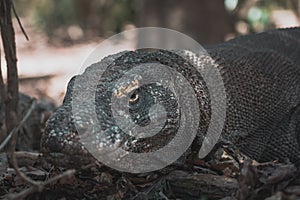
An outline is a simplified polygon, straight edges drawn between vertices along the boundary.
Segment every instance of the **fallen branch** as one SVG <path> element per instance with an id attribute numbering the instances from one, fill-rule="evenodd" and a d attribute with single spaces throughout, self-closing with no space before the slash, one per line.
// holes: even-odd
<path id="1" fill-rule="evenodd" d="M 202 196 L 211 199 L 218 199 L 223 198 L 232 194 L 237 191 L 238 187 L 238 183 L 236 179 L 223 176 L 208 174 L 191 174 L 187 172 L 177 170 L 172 172 L 166 177 L 166 181 L 169 183 L 172 190 L 176 197 L 196 197 L 198 198 Z"/>
<path id="2" fill-rule="evenodd" d="M 33 166 L 38 160 L 40 156 L 41 158 L 41 154 L 39 153 L 23 151 L 19 151 L 15 152 L 15 155 L 18 162 L 18 166 Z"/>
<path id="3" fill-rule="evenodd" d="M 17 194 L 9 194 L 7 197 L 7 198 L 12 200 L 19 199 L 23 199 L 29 195 L 36 192 L 39 192 L 43 191 L 44 187 L 49 184 L 53 183 L 63 178 L 69 178 L 73 176 L 71 175 L 74 175 L 76 171 L 74 170 L 68 170 L 63 173 L 56 176 L 44 182 L 35 182 L 37 183 Z"/>

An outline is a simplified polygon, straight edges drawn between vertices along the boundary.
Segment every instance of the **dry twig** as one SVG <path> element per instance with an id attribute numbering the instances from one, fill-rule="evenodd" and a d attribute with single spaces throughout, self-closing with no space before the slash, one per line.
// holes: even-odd
<path id="1" fill-rule="evenodd" d="M 33 185 L 25 190 L 17 194 L 10 194 L 6 197 L 9 199 L 23 199 L 29 195 L 34 193 L 37 192 L 41 192 L 44 188 L 47 185 L 55 182 L 63 178 L 69 178 L 73 175 L 74 175 L 76 171 L 74 170 L 68 170 L 63 173 L 56 176 L 44 182 L 35 182 L 38 184 Z"/>
<path id="2" fill-rule="evenodd" d="M 12 130 L 11 130 L 9 134 L 1 144 L 0 147 L 0 151 L 6 146 L 14 134 L 16 134 L 24 124 L 29 117 L 32 112 L 34 109 L 36 105 L 36 101 L 33 101 L 29 109 L 26 114 L 22 120 L 19 125 Z"/>

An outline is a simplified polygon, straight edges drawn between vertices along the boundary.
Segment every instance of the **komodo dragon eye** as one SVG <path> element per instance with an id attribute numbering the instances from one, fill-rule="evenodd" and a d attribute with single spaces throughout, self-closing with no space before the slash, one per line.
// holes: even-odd
<path id="1" fill-rule="evenodd" d="M 134 104 L 138 102 L 140 98 L 140 97 L 139 93 L 135 92 L 131 95 L 131 96 L 129 100 L 129 101 L 130 104 Z"/>
<path id="2" fill-rule="evenodd" d="M 151 122 L 149 116 L 149 110 L 151 107 L 155 102 L 155 98 L 151 95 L 150 91 L 152 90 L 147 87 L 143 87 L 136 89 L 131 95 L 129 99 L 129 112 L 134 123 L 138 124 L 141 126 L 145 126 L 149 124 Z"/>

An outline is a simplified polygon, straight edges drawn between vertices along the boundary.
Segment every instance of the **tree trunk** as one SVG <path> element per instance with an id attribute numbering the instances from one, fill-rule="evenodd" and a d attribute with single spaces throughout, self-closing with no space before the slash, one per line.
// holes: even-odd
<path id="1" fill-rule="evenodd" d="M 226 35 L 234 32 L 234 18 L 226 10 L 223 1 L 201 0 L 202 1 L 192 0 L 187 0 L 183 1 L 179 0 L 145 0 L 141 3 L 141 7 L 138 25 L 141 27 L 146 26 L 154 26 L 172 29 L 188 35 L 201 44 L 213 44 L 223 42 Z"/>
<path id="2" fill-rule="evenodd" d="M 12 6 L 12 0 L 0 0 L 0 27 L 3 46 L 7 65 L 7 88 L 5 98 L 4 100 L 5 104 L 5 108 L 6 122 L 7 134 L 17 126 L 19 120 L 18 113 L 18 79 L 17 62 L 16 53 L 15 34 L 12 23 L 12 18 L 11 14 Z M 10 146 L 9 144 L 8 152 L 12 152 L 15 147 L 16 138 L 15 140 L 16 135 L 15 133 L 13 137 L 10 141 Z"/>

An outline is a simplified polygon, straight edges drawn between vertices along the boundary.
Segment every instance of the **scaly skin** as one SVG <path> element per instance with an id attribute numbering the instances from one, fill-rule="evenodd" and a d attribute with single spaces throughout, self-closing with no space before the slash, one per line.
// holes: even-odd
<path id="1" fill-rule="evenodd" d="M 283 160 L 288 159 L 299 165 L 300 157 L 300 28 L 274 30 L 259 34 L 241 37 L 206 49 L 208 53 L 217 63 L 225 86 L 227 101 L 227 105 L 225 125 L 220 140 L 228 142 L 248 156 L 259 161 L 268 161 L 276 159 Z M 99 81 L 95 99 L 96 103 L 96 112 L 106 132 L 107 139 L 121 147 L 130 151 L 147 152 L 161 148 L 173 138 L 179 125 L 180 114 L 176 102 L 171 98 L 172 94 L 156 85 L 151 88 L 147 87 L 140 90 L 138 94 L 143 101 L 137 107 L 133 106 L 131 116 L 139 124 L 147 123 L 149 107 L 156 101 L 165 103 L 169 119 L 171 119 L 157 137 L 139 140 L 135 144 L 133 138 L 124 134 L 120 129 L 115 127 L 115 123 L 111 114 L 109 101 L 112 94 L 106 91 L 110 83 L 115 81 L 125 72 L 138 64 L 156 62 L 166 65 L 181 73 L 193 88 L 199 104 L 200 118 L 197 137 L 195 141 L 197 147 L 200 148 L 211 117 L 210 100 L 209 92 L 201 76 L 193 67 L 189 60 L 184 58 L 173 52 L 160 50 L 151 52 L 140 51 L 132 52 L 123 52 L 108 57 L 98 63 L 92 65 L 81 75 L 77 76 L 78 80 L 77 85 L 83 90 L 90 90 L 86 80 L 101 66 L 107 66 L 108 70 L 104 74 Z M 89 116 L 95 107 L 91 107 L 90 103 L 85 103 L 88 97 L 83 97 L 82 102 L 78 107 L 85 117 L 75 119 L 72 113 L 72 95 L 75 79 L 73 78 L 69 83 L 67 93 L 63 104 L 49 120 L 41 142 L 42 152 L 49 161 L 56 165 L 76 168 L 95 161 L 79 139 L 74 123 L 79 124 L 85 133 L 96 136 L 99 130 L 89 130 Z M 151 97 L 152 92 L 156 90 L 160 95 Z M 126 83 L 127 87 L 135 87 L 135 83 Z M 96 143 L 102 143 L 101 138 Z M 137 119 L 138 114 L 143 117 Z"/>

